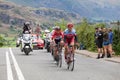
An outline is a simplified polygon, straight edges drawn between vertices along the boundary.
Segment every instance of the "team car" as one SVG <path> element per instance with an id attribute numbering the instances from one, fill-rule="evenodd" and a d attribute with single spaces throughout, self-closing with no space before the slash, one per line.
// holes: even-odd
<path id="1" fill-rule="evenodd" d="M 44 48 L 44 42 L 41 38 L 41 37 L 36 34 L 32 34 L 32 40 L 33 48 L 42 49 Z"/>

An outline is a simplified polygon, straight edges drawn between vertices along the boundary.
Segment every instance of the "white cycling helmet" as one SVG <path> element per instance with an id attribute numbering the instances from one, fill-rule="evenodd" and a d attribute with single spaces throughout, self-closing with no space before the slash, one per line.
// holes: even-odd
<path id="1" fill-rule="evenodd" d="M 45 33 L 49 33 L 50 31 L 46 29 L 45 32 Z"/>
<path id="2" fill-rule="evenodd" d="M 25 22 L 25 25 L 30 25 L 30 22 Z"/>

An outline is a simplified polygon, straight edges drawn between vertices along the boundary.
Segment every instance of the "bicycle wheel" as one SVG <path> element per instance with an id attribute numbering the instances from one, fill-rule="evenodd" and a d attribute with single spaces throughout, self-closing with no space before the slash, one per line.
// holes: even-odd
<path id="1" fill-rule="evenodd" d="M 69 69 L 70 65 L 70 54 L 71 53 L 67 54 L 67 69 Z"/>
<path id="2" fill-rule="evenodd" d="M 74 62 L 75 64 L 74 55 L 72 52 L 70 59 L 71 57 L 71 61 L 69 63 L 69 70 L 73 71 L 74 69 Z"/>
<path id="3" fill-rule="evenodd" d="M 58 55 L 59 55 L 58 67 L 62 67 L 62 56 L 60 51 Z"/>

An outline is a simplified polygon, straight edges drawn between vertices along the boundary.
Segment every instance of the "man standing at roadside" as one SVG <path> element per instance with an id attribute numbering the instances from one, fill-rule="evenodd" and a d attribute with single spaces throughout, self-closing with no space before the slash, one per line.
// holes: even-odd
<path id="1" fill-rule="evenodd" d="M 96 37 L 97 41 L 98 54 L 97 59 L 101 58 L 100 54 L 103 53 L 103 33 L 101 28 L 98 28 L 98 33 Z"/>

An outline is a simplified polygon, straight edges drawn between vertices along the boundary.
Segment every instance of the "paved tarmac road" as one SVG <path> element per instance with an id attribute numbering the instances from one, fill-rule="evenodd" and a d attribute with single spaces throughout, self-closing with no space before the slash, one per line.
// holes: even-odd
<path id="1" fill-rule="evenodd" d="M 81 55 L 76 54 L 75 56 L 76 60 L 75 63 L 75 67 L 74 71 L 71 71 L 67 70 L 67 66 L 63 59 L 63 64 L 61 68 L 57 67 L 50 53 L 47 53 L 46 50 L 35 50 L 32 52 L 31 52 L 29 56 L 27 56 L 23 53 L 21 52 L 19 48 L 1 48 L 0 51 L 0 80 L 120 80 L 120 65 L 119 63 L 115 63 L 103 60 L 99 59 L 101 60 L 91 58 Z"/>

